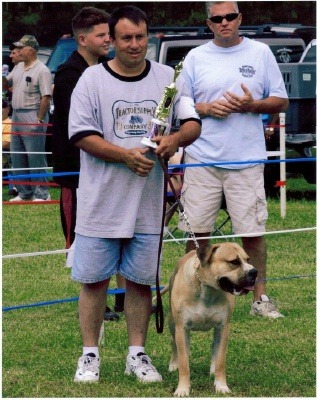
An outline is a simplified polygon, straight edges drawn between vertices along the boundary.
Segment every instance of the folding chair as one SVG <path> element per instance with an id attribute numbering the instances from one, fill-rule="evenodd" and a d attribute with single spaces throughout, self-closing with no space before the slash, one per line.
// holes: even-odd
<path id="1" fill-rule="evenodd" d="M 220 212 L 222 211 L 222 215 L 218 214 L 217 220 L 213 231 L 211 235 L 212 236 L 226 236 L 222 229 L 229 223 L 230 225 L 230 229 L 229 234 L 232 234 L 232 224 L 230 216 L 227 210 L 226 201 L 224 194 L 222 197 L 222 201 L 221 205 Z M 230 239 L 226 239 L 227 241 Z"/>
<path id="2" fill-rule="evenodd" d="M 180 242 L 176 240 L 174 233 L 177 231 L 178 227 L 176 226 L 172 228 L 169 227 L 169 223 L 172 217 L 177 210 L 178 206 L 173 192 L 172 192 L 168 186 L 167 193 L 167 210 L 165 216 L 164 239 L 175 239 L 178 244 L 180 244 Z M 228 234 L 232 234 L 232 228 L 231 219 L 229 214 L 227 210 L 225 197 L 223 194 L 221 206 L 213 232 L 212 231 L 211 236 L 226 236 L 226 235 L 223 229 L 229 224 L 229 229 L 227 229 Z M 183 159 L 183 153 L 176 153 L 174 157 L 170 158 L 169 165 L 170 176 L 175 189 L 177 195 L 179 195 L 181 191 L 183 180 L 183 170 L 178 168 L 174 169 L 170 167 L 174 164 L 181 164 Z M 185 233 L 184 238 L 188 235 Z"/>
<path id="3" fill-rule="evenodd" d="M 167 203 L 166 208 L 164 228 L 164 239 L 170 238 L 175 239 L 174 233 L 177 229 L 177 226 L 173 228 L 169 228 L 169 223 L 174 214 L 178 210 L 178 205 L 174 194 L 168 184 L 166 198 Z M 182 153 L 176 153 L 169 161 L 169 171 L 171 171 L 169 174 L 173 184 L 177 196 L 179 197 L 183 181 L 183 173 L 182 169 L 178 168 L 171 168 L 171 165 L 176 164 L 181 164 L 182 160 Z M 181 243 L 177 241 L 177 243 Z"/>

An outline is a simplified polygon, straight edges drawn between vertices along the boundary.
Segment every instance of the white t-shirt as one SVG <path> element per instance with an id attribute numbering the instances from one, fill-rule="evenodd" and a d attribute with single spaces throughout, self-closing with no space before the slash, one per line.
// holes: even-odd
<path id="1" fill-rule="evenodd" d="M 187 90 L 191 93 L 195 103 L 211 102 L 220 99 L 226 100 L 222 96 L 226 91 L 230 91 L 240 96 L 244 94 L 241 88 L 242 82 L 246 85 L 255 100 L 266 98 L 272 96 L 287 98 L 287 94 L 281 73 L 270 49 L 267 45 L 244 37 L 242 42 L 236 46 L 225 48 L 217 46 L 211 41 L 190 51 L 185 60 L 183 69 L 181 74 L 185 81 Z M 263 126 L 260 114 L 248 113 L 235 113 L 224 119 L 208 117 L 202 119 L 202 132 L 200 137 L 186 149 L 190 156 L 203 163 L 214 162 L 243 161 L 266 159 L 265 141 L 263 131 Z M 250 164 L 227 164 L 220 167 L 234 169 L 250 168 Z"/>
<path id="2" fill-rule="evenodd" d="M 174 69 L 154 62 L 147 62 L 146 70 L 138 77 L 129 78 L 120 76 L 113 72 L 107 65 L 100 64 L 86 69 L 73 92 L 69 120 L 69 135 L 72 142 L 91 134 L 98 134 L 106 140 L 114 144 L 128 149 L 144 147 L 141 143 L 142 137 L 149 137 L 152 119 L 165 87 L 172 83 L 174 75 Z M 81 165 L 79 182 L 76 232 L 86 236 L 108 238 L 127 238 L 132 237 L 134 233 L 159 234 L 161 229 L 163 201 L 163 176 L 162 169 L 153 152 L 148 153 L 147 157 L 157 161 L 148 177 L 139 177 L 124 164 L 107 162 L 100 160 L 81 150 Z"/>

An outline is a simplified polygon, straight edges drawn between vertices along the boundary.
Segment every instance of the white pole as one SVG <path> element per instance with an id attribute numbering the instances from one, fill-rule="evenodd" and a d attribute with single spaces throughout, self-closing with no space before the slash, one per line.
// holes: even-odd
<path id="1" fill-rule="evenodd" d="M 281 217 L 284 218 L 286 217 L 286 163 L 284 162 L 280 162 L 280 209 Z M 285 113 L 280 113 L 279 115 L 280 133 L 280 159 L 286 159 L 286 155 L 285 134 Z"/>

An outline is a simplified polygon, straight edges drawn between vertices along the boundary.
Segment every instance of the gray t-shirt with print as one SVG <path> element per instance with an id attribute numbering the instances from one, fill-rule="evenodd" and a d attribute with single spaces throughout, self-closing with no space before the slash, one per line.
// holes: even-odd
<path id="1" fill-rule="evenodd" d="M 110 69 L 106 63 L 91 67 L 84 72 L 72 94 L 71 106 L 69 118 L 69 136 L 73 143 L 86 136 L 96 134 L 115 145 L 129 149 L 142 147 L 141 142 L 142 137 L 149 136 L 152 119 L 165 87 L 173 81 L 174 72 L 172 68 L 153 62 L 147 61 L 147 66 L 144 72 L 139 76 L 131 78 L 119 76 Z M 76 232 L 85 236 L 105 238 L 131 238 L 134 233 L 159 234 L 161 229 L 163 202 L 163 175 L 161 167 L 157 160 L 148 177 L 140 177 L 131 171 L 125 164 L 119 163 L 105 162 L 81 150 L 81 165 L 79 182 Z M 157 159 L 152 151 L 146 155 L 152 159 Z"/>

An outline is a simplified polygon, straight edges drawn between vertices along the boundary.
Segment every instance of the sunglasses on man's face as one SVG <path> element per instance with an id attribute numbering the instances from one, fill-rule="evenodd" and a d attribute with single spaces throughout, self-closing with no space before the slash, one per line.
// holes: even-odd
<path id="1" fill-rule="evenodd" d="M 239 14 L 240 13 L 230 13 L 223 16 L 214 16 L 209 18 L 210 21 L 214 23 L 222 23 L 223 19 L 225 19 L 229 22 L 230 22 L 238 18 Z"/>

